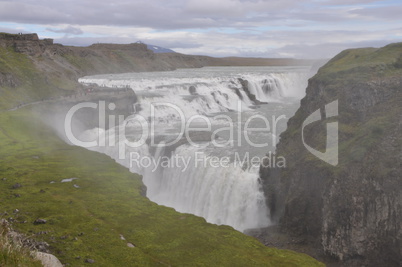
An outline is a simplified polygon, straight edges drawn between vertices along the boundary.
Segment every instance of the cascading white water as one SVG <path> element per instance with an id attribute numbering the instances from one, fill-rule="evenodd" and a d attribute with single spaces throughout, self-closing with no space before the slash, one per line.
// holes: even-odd
<path id="1" fill-rule="evenodd" d="M 230 225 L 241 231 L 250 228 L 262 227 L 267 226 L 269 222 L 267 209 L 265 205 L 265 199 L 260 187 L 258 179 L 258 174 L 253 170 L 243 170 L 240 166 L 236 166 L 232 163 L 226 167 L 213 167 L 210 163 L 204 161 L 208 155 L 203 155 L 203 151 L 197 157 L 196 153 L 201 151 L 198 149 L 187 145 L 183 145 L 176 149 L 175 153 L 186 159 L 190 159 L 188 167 L 183 166 L 174 168 L 167 168 L 161 173 L 157 172 L 146 176 L 144 182 L 151 190 L 148 195 L 150 199 L 167 206 L 174 207 L 178 211 L 193 214 L 204 217 L 207 221 L 219 224 L 225 224 Z M 152 190 L 155 182 L 158 184 L 157 190 Z"/>
<path id="2" fill-rule="evenodd" d="M 201 147 L 191 146 L 183 135 L 178 142 L 163 147 L 177 135 L 181 119 L 187 121 L 194 116 L 208 116 L 213 127 L 207 134 L 211 135 L 213 130 L 222 126 L 220 120 L 209 116 L 216 114 L 234 115 L 240 112 L 249 116 L 257 113 L 264 116 L 271 115 L 254 109 L 250 93 L 261 102 L 276 103 L 278 109 L 287 108 L 285 98 L 303 96 L 308 74 L 304 71 L 282 70 L 282 72 L 253 71 L 241 69 L 240 73 L 233 73 L 233 68 L 208 68 L 199 70 L 185 70 L 178 72 L 110 75 L 86 77 L 79 80 L 84 84 L 98 84 L 99 86 L 132 88 L 138 96 L 137 114 L 123 123 L 106 131 L 89 130 L 83 133 L 82 138 L 89 140 L 101 138 L 117 140 L 114 146 L 95 147 L 91 149 L 107 154 L 134 172 L 142 174 L 144 183 L 147 187 L 147 197 L 156 203 L 172 207 L 181 212 L 190 213 L 204 217 L 208 222 L 229 225 L 240 231 L 250 228 L 264 227 L 270 225 L 269 214 L 259 180 L 258 168 L 244 168 L 232 160 L 225 166 L 215 166 L 202 158 L 209 157 L 229 157 L 238 151 L 249 151 L 254 155 L 261 155 L 269 151 L 268 147 L 258 150 L 252 147 L 237 147 L 233 145 L 239 140 L 230 140 L 222 147 L 217 147 L 212 140 L 204 137 L 196 141 Z M 150 121 L 154 120 L 155 128 L 150 137 L 158 139 L 159 146 L 152 146 L 149 141 L 138 147 L 127 146 L 127 135 L 136 137 L 143 133 L 138 133 L 139 123 L 137 117 Z M 248 81 L 248 92 L 243 87 L 239 78 Z M 236 129 L 241 128 L 244 122 L 238 121 L 234 123 Z M 165 103 L 174 104 L 177 109 L 173 109 Z M 259 133 L 253 137 L 266 138 Z M 156 103 L 163 104 L 155 107 Z M 120 151 L 124 147 L 124 154 Z"/>
<path id="3" fill-rule="evenodd" d="M 229 225 L 240 231 L 252 228 L 266 227 L 270 224 L 268 210 L 265 204 L 265 199 L 259 180 L 258 169 L 244 169 L 237 163 L 232 162 L 223 167 L 217 167 L 208 162 L 209 152 L 187 145 L 179 146 L 174 152 L 174 158 L 163 156 L 164 147 L 158 147 L 153 155 L 149 150 L 149 146 L 145 145 L 137 148 L 129 148 L 124 158 L 119 157 L 118 145 L 113 148 L 107 146 L 92 148 L 93 150 L 107 154 L 118 162 L 132 171 L 143 175 L 143 181 L 147 188 L 147 197 L 156 203 L 175 208 L 178 212 L 191 213 L 203 217 L 210 223 Z M 148 158 L 147 162 L 152 161 L 147 169 L 142 166 L 140 159 Z M 87 136 L 92 135 L 91 139 L 97 139 L 96 131 L 91 130 L 83 134 Z M 165 164 L 163 169 L 162 159 Z"/>
<path id="4" fill-rule="evenodd" d="M 156 78 L 152 75 L 128 74 L 101 75 L 86 77 L 79 79 L 79 82 L 86 84 L 97 84 L 98 86 L 112 88 L 130 88 L 136 92 L 140 98 L 139 103 L 145 106 L 162 98 L 164 102 L 174 102 L 183 107 L 186 112 L 201 114 L 208 114 L 225 110 L 237 110 L 236 104 L 239 99 L 243 101 L 245 107 L 252 104 L 239 79 L 247 81 L 249 91 L 261 102 L 272 102 L 277 101 L 284 97 L 293 97 L 300 98 L 304 96 L 304 91 L 309 73 L 305 71 L 299 70 L 293 72 L 249 73 L 231 74 L 227 77 L 223 76 L 202 77 L 172 77 L 162 72 L 163 77 Z M 192 97 L 191 108 L 185 108 L 186 103 L 180 99 L 185 96 Z M 191 92 L 190 87 L 194 87 L 194 93 Z M 180 71 L 177 76 L 183 75 Z M 194 106 L 199 104 L 203 107 Z M 152 98 L 148 101 L 146 98 Z"/>

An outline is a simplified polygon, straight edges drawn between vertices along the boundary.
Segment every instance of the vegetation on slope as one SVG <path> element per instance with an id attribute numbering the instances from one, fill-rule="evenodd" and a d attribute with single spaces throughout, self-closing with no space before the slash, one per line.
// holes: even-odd
<path id="1" fill-rule="evenodd" d="M 227 226 L 217 226 L 206 223 L 204 219 L 191 215 L 178 213 L 172 209 L 156 205 L 143 196 L 143 185 L 140 178 L 104 155 L 88 151 L 82 148 L 69 146 L 59 139 L 56 134 L 42 122 L 41 116 L 28 107 L 14 111 L 0 112 L 0 216 L 11 222 L 16 230 L 33 239 L 48 245 L 36 248 L 55 254 L 63 263 L 73 266 L 80 266 L 90 259 L 100 266 L 152 266 L 156 265 L 239 266 L 322 266 L 309 256 L 290 251 L 267 248 L 253 238 L 242 234 Z M 195 57 L 177 54 L 156 56 L 138 46 L 122 45 L 95 45 L 88 48 L 79 48 L 50 45 L 49 47 L 23 46 L 29 53 L 17 53 L 12 46 L 0 46 L 0 110 L 10 109 L 24 104 L 71 94 L 79 88 L 76 78 L 88 74 L 137 71 L 166 70 L 179 67 L 199 67 L 207 65 L 208 57 Z M 8 250 L 0 255 L 5 260 L 0 265 L 19 265 L 9 261 L 16 253 Z M 0 247 L 8 246 L 6 239 L 0 239 Z M 71 178 L 78 178 L 70 182 L 60 182 Z"/>
<path id="2" fill-rule="evenodd" d="M 21 243 L 9 236 L 9 230 L 8 226 L 5 221 L 0 221 L 0 266 L 4 266 L 27 267 L 38 267 L 42 266 L 41 261 L 35 260 L 31 254 L 31 252 L 28 248 L 23 246 Z"/>
<path id="3" fill-rule="evenodd" d="M 361 260 L 357 265 L 380 266 L 399 266 L 401 259 L 402 213 L 401 190 L 402 182 L 400 174 L 402 170 L 401 159 L 402 135 L 401 137 L 402 91 L 402 42 L 379 48 L 350 49 L 340 53 L 321 68 L 315 76 L 309 80 L 309 85 L 306 90 L 306 97 L 302 99 L 300 108 L 289 121 L 287 130 L 281 134 L 281 139 L 277 148 L 277 153 L 285 157 L 287 164 L 286 168 L 279 170 L 262 169 L 261 173 L 267 194 L 271 212 L 288 232 L 293 232 L 300 236 L 311 237 L 320 244 L 325 252 L 341 260 Z M 327 124 L 334 122 L 338 123 L 338 153 L 339 163 L 335 166 L 328 164 L 308 151 L 302 140 L 302 130 L 305 143 L 322 153 L 326 152 Z M 337 101 L 338 109 L 335 117 L 326 118 L 324 108 L 327 104 Z M 317 110 L 321 110 L 322 119 L 307 125 L 303 130 L 303 122 Z"/>
<path id="4" fill-rule="evenodd" d="M 4 48 L 0 46 L 0 109 L 7 109 L 29 102 L 34 102 L 43 99 L 47 99 L 65 93 L 56 86 L 55 83 L 51 83 L 44 74 L 37 68 L 32 60 L 26 55 L 21 53 L 17 53 L 11 48 Z"/>
<path id="5" fill-rule="evenodd" d="M 50 250 L 64 263 L 68 263 L 72 266 L 80 266 L 88 259 L 92 259 L 100 266 L 152 266 L 156 265 L 217 266 L 322 266 L 309 256 L 290 251 L 267 248 L 253 238 L 236 231 L 227 226 L 217 226 L 206 223 L 204 219 L 188 214 L 180 214 L 170 208 L 159 206 L 151 202 L 141 194 L 143 187 L 140 176 L 131 173 L 105 155 L 88 151 L 82 148 L 67 145 L 35 115 L 33 111 L 26 108 L 17 111 L 0 113 L 0 211 L 9 215 L 3 215 L 13 222 L 13 228 L 39 241 L 47 241 Z M 45 219 L 47 224 L 33 224 L 38 219 Z M 61 183 L 62 179 L 79 178 L 71 182 Z M 130 243 L 136 247 L 129 247 L 126 243 Z"/>
<path id="6" fill-rule="evenodd" d="M 328 78 L 337 80 L 337 77 L 345 79 L 345 77 L 350 78 L 354 77 L 355 80 L 367 80 L 375 77 L 379 78 L 388 77 L 396 74 L 402 67 L 402 43 L 393 43 L 381 48 L 364 48 L 344 50 L 332 59 L 320 69 L 315 78 Z"/>

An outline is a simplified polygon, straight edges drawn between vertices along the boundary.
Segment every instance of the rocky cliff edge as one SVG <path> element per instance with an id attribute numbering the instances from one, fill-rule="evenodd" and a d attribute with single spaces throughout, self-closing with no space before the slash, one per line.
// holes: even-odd
<path id="1" fill-rule="evenodd" d="M 319 249 L 338 260 L 346 266 L 402 266 L 402 91 L 402 43 L 396 43 L 379 49 L 371 48 L 356 49 L 343 51 L 321 68 L 315 76 L 309 80 L 305 98 L 301 100 L 301 106 L 293 118 L 289 120 L 287 130 L 281 135 L 276 154 L 286 157 L 287 167 L 281 169 L 261 168 L 260 173 L 272 218 L 277 221 L 283 231 L 308 239 L 312 239 L 319 243 Z M 325 152 L 331 153 L 327 139 L 332 129 L 337 129 L 333 137 L 339 136 L 337 144 L 332 144 L 333 156 L 338 152 L 337 160 L 327 163 L 323 159 Z M 316 122 L 307 123 L 307 118 L 318 110 Z M 311 151 L 321 152 L 321 159 L 308 151 L 308 145 Z M 324 109 L 329 104 L 336 108 L 331 111 Z"/>

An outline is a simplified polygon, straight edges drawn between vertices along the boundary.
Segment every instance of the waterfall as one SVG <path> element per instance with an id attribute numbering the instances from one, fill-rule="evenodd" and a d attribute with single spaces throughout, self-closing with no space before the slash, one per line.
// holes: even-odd
<path id="1" fill-rule="evenodd" d="M 285 97 L 293 97 L 302 98 L 305 94 L 304 90 L 307 85 L 308 72 L 295 72 L 259 74 L 241 74 L 228 77 L 192 77 L 178 78 L 166 77 L 157 79 L 153 78 L 140 78 L 130 79 L 130 74 L 120 75 L 111 75 L 109 79 L 96 76 L 85 77 L 78 80 L 80 83 L 88 85 L 95 84 L 102 87 L 115 88 L 132 88 L 140 98 L 138 102 L 145 107 L 145 111 L 150 103 L 160 100 L 177 104 L 191 114 L 207 114 L 229 110 L 237 110 L 236 101 L 242 101 L 245 107 L 252 105 L 252 102 L 246 91 L 248 90 L 260 102 L 270 102 L 279 101 Z M 244 84 L 240 80 L 246 81 L 248 88 L 244 88 Z"/>
<path id="2" fill-rule="evenodd" d="M 91 149 L 109 155 L 119 163 L 128 168 L 133 172 L 143 175 L 143 181 L 147 188 L 147 198 L 159 204 L 175 208 L 178 212 L 191 213 L 203 217 L 210 223 L 229 225 L 240 231 L 252 228 L 267 227 L 270 223 L 269 215 L 259 180 L 258 169 L 244 169 L 239 164 L 231 163 L 224 167 L 214 166 L 206 160 L 210 155 L 208 151 L 185 144 L 178 147 L 168 156 L 164 154 L 165 148 L 161 145 L 155 148 L 144 145 L 138 148 L 128 148 L 124 158 L 120 158 L 117 147 L 97 147 Z M 144 168 L 139 164 L 134 163 L 141 158 L 152 162 L 148 168 Z M 93 135 L 96 131 L 90 130 L 82 135 Z M 152 148 L 155 152 L 151 153 Z"/>
<path id="3" fill-rule="evenodd" d="M 211 128 L 195 135 L 196 147 L 183 136 L 173 144 L 168 143 L 176 137 L 182 121 L 186 121 L 195 116 L 205 116 L 214 126 L 219 126 L 222 121 L 211 117 L 217 114 L 256 112 L 253 107 L 257 102 L 278 103 L 289 97 L 302 98 L 308 75 L 303 72 L 283 72 L 255 73 L 251 72 L 232 75 L 226 73 L 222 75 L 206 70 L 208 75 L 199 75 L 201 69 L 194 77 L 187 73 L 178 78 L 182 74 L 173 72 L 164 74 L 129 74 L 96 76 L 80 78 L 80 82 L 89 86 L 95 84 L 99 86 L 133 88 L 138 98 L 136 113 L 121 124 L 106 130 L 89 129 L 81 135 L 82 140 L 93 140 L 99 138 L 117 141 L 113 146 L 98 146 L 91 149 L 108 155 L 132 171 L 143 175 L 143 181 L 147 188 L 147 197 L 156 203 L 175 208 L 178 212 L 190 213 L 204 217 L 208 222 L 229 225 L 240 231 L 252 228 L 266 227 L 270 224 L 269 213 L 259 179 L 258 168 L 246 168 L 236 163 L 232 155 L 238 152 L 233 144 L 237 140 L 232 140 L 223 147 L 215 147 Z M 135 139 L 142 134 L 138 122 L 141 118 L 148 122 L 153 131 L 145 143 L 138 147 L 127 145 L 127 135 Z M 205 160 L 217 156 L 230 158 L 224 166 L 216 166 Z M 153 145 L 151 139 L 159 140 Z M 152 129 L 152 119 L 156 128 Z M 197 122 L 197 127 L 203 127 Z M 241 121 L 234 124 L 241 125 Z"/>
<path id="4" fill-rule="evenodd" d="M 178 212 L 191 213 L 203 217 L 209 222 L 217 224 L 226 224 L 232 226 L 240 231 L 251 228 L 265 227 L 270 223 L 264 196 L 259 181 L 258 173 L 254 170 L 244 170 L 239 166 L 234 166 L 234 162 L 225 167 L 215 167 L 208 164 L 204 164 L 205 157 L 209 155 L 202 155 L 204 152 L 197 156 L 195 153 L 200 150 L 187 145 L 178 147 L 175 152 L 179 159 L 189 159 L 188 166 L 177 166 L 173 168 L 166 168 L 162 174 L 156 173 L 145 177 L 144 182 L 147 187 L 152 186 L 156 181 L 160 183 L 159 190 L 150 192 L 148 196 L 150 199 L 158 203 L 175 208 Z"/>

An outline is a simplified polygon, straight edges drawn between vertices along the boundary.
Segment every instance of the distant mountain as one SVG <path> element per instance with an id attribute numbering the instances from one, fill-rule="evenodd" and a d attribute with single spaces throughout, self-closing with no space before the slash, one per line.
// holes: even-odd
<path id="1" fill-rule="evenodd" d="M 143 44 L 145 44 L 149 50 L 153 51 L 155 53 L 176 53 L 176 52 L 170 49 L 154 45 L 148 44 L 143 43 Z M 136 43 L 141 43 L 143 42 L 139 41 Z"/>
<path id="2" fill-rule="evenodd" d="M 153 45 L 151 45 L 147 44 L 147 48 L 155 53 L 176 53 L 176 52 L 170 49 L 165 48 Z"/>

